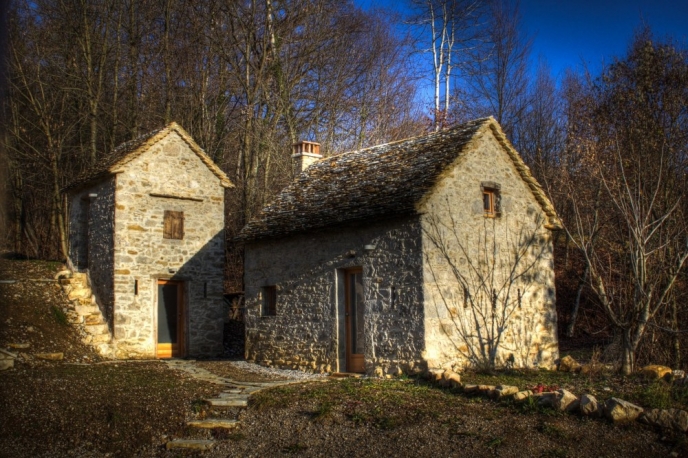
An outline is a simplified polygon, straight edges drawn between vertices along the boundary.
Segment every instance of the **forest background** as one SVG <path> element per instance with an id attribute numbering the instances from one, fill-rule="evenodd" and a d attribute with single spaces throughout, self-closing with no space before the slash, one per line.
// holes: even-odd
<path id="1" fill-rule="evenodd" d="M 292 178 L 291 145 L 301 139 L 318 141 L 325 156 L 409 137 L 484 116 L 494 116 L 552 199 L 566 228 L 556 235 L 557 299 L 562 346 L 599 345 L 622 372 L 630 373 L 638 363 L 653 362 L 688 369 L 688 310 L 685 262 L 688 257 L 686 155 L 688 147 L 688 52 L 670 37 L 656 38 L 648 27 L 640 25 L 624 56 L 612 56 L 599 70 L 571 69 L 556 79 L 545 63 L 532 64 L 532 38 L 524 32 L 518 3 L 507 0 L 408 0 L 401 12 L 382 9 L 363 10 L 351 2 L 332 0 L 150 0 L 13 0 L 3 4 L 0 41 L 3 45 L 0 149 L 0 247 L 18 257 L 64 260 L 66 247 L 65 201 L 60 188 L 107 156 L 118 145 L 174 120 L 184 127 L 237 185 L 227 194 L 227 290 L 241 290 L 242 252 L 230 240 Z"/>

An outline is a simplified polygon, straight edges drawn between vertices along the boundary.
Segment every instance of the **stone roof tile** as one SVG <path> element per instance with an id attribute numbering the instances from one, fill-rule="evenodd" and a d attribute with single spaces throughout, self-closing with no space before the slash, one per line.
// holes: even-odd
<path id="1" fill-rule="evenodd" d="M 66 191 L 79 187 L 118 172 L 122 167 L 142 154 L 155 144 L 171 133 L 176 132 L 188 144 L 190 148 L 219 179 L 223 187 L 233 187 L 233 185 L 222 170 L 212 161 L 186 131 L 174 121 L 166 126 L 144 134 L 135 139 L 122 143 L 111 152 L 108 156 L 103 158 L 94 166 L 86 170 L 61 190 Z"/>
<path id="2" fill-rule="evenodd" d="M 456 159 L 483 128 L 489 127 L 507 152 L 524 180 L 528 185 L 548 217 L 549 226 L 554 230 L 560 226 L 553 207 L 518 154 L 510 144 L 493 118 L 482 118 L 448 129 L 409 139 L 333 156 L 317 161 L 302 173 L 266 207 L 241 230 L 235 241 L 246 242 L 265 238 L 280 237 L 301 232 L 363 221 L 416 214 L 416 205 L 435 184 L 443 170 Z"/>

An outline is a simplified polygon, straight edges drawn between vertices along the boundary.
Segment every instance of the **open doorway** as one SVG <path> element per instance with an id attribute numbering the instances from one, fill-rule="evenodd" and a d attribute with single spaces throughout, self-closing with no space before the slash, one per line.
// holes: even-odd
<path id="1" fill-rule="evenodd" d="M 346 372 L 362 373 L 365 372 L 365 361 L 364 357 L 365 349 L 364 307 L 363 272 L 361 267 L 358 267 L 344 270 L 344 291 L 345 305 L 344 316 L 346 367 Z"/>
<path id="2" fill-rule="evenodd" d="M 181 357 L 185 356 L 185 331 L 186 313 L 184 305 L 184 282 L 168 280 L 158 280 L 158 289 L 157 326 L 157 334 L 156 357 L 163 358 Z"/>

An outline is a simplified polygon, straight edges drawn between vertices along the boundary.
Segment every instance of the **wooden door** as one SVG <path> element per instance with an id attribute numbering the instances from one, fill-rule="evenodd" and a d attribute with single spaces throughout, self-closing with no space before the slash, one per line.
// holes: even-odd
<path id="1" fill-rule="evenodd" d="M 158 280 L 157 347 L 156 353 L 158 358 L 167 358 L 184 356 L 184 332 L 185 314 L 183 296 L 183 283 L 178 281 L 164 280 Z"/>
<path id="2" fill-rule="evenodd" d="M 346 367 L 347 372 L 355 372 L 360 373 L 365 372 L 364 353 L 365 336 L 364 331 L 364 294 L 361 268 L 354 268 L 346 271 L 346 282 L 345 286 L 346 292 L 345 307 L 346 329 Z"/>

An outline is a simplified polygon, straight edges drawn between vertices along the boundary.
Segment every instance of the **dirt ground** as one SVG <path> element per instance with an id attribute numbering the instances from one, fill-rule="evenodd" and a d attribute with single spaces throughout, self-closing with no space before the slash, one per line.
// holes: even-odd
<path id="1" fill-rule="evenodd" d="M 81 342 L 73 327 L 64 324 L 53 308 L 62 306 L 65 297 L 55 284 L 25 281 L 29 279 L 51 278 L 60 265 L 40 262 L 0 260 L 0 280 L 23 279 L 14 284 L 0 283 L 0 349 L 14 343 L 29 343 L 28 349 L 10 350 L 21 354 L 14 368 L 0 372 L 0 457 L 92 457 L 258 456 L 494 456 L 593 457 L 662 456 L 688 456 L 685 435 L 671 436 L 636 423 L 622 426 L 537 409 L 533 410 L 471 397 L 415 379 L 351 379 L 304 383 L 263 390 L 253 395 L 246 410 L 209 408 L 202 400 L 217 395 L 222 388 L 173 370 L 161 362 L 103 362 Z M 167 451 L 164 444 L 174 438 L 213 438 L 216 442 L 214 449 L 204 453 Z M 220 430 L 198 432 L 186 426 L 187 420 L 214 417 L 237 418 L 242 426 L 229 432 Z M 207 361 L 198 364 L 220 375 L 251 380 L 256 374 L 242 373 L 226 361 Z M 35 359 L 35 352 L 65 352 L 65 360 L 53 362 Z"/>

